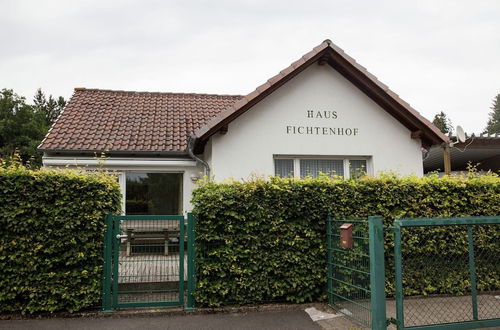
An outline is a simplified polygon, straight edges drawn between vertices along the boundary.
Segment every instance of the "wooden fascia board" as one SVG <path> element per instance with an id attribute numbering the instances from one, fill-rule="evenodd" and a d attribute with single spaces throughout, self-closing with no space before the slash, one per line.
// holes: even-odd
<path id="1" fill-rule="evenodd" d="M 383 89 L 374 82 L 367 78 L 366 74 L 362 72 L 337 53 L 333 51 L 329 51 L 332 58 L 329 64 L 364 93 L 406 127 L 412 132 L 420 130 L 425 133 L 422 136 L 422 143 L 426 145 L 431 144 L 439 144 L 445 142 L 438 136 L 418 118 L 416 117 L 395 100 Z"/>
<path id="2" fill-rule="evenodd" d="M 228 125 L 231 122 L 244 113 L 249 110 L 255 105 L 268 96 L 287 82 L 292 79 L 308 67 L 319 59 L 325 53 L 326 49 L 321 51 L 315 55 L 298 67 L 275 83 L 271 86 L 249 101 L 239 109 L 235 111 L 219 122 L 212 127 L 198 139 L 198 143 L 204 143 L 206 141 L 223 127 Z"/>

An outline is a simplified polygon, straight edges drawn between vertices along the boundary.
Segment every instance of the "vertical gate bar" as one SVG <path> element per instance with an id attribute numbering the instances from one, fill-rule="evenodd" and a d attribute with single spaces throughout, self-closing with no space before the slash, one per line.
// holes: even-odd
<path id="1" fill-rule="evenodd" d="M 112 261 L 112 245 L 113 223 L 113 215 L 109 213 L 105 218 L 105 225 L 104 246 L 103 253 L 104 257 L 103 274 L 103 293 L 102 302 L 103 312 L 112 312 L 111 301 L 111 295 Z"/>
<path id="2" fill-rule="evenodd" d="M 113 257 L 113 269 L 112 282 L 113 286 L 112 287 L 112 308 L 116 308 L 118 301 L 118 292 L 119 270 L 119 254 L 121 239 L 116 237 L 120 232 L 120 225 L 121 221 L 115 216 L 113 219 L 113 230 L 111 239 L 112 243 Z"/>
<path id="3" fill-rule="evenodd" d="M 383 223 L 382 217 L 374 217 L 372 216 L 368 218 L 369 226 L 369 238 L 370 272 L 371 310 L 372 310 L 371 327 L 374 330 L 386 329 L 386 309 L 385 286 L 384 246 Z"/>
<path id="4" fill-rule="evenodd" d="M 179 223 L 180 230 L 179 245 L 179 263 L 180 261 L 179 268 L 179 302 L 182 306 L 184 303 L 184 264 L 185 260 L 184 259 L 184 233 L 185 221 L 183 216 L 180 220 L 179 218 L 180 225 Z"/>
<path id="5" fill-rule="evenodd" d="M 395 273 L 395 291 L 396 309 L 397 329 L 399 330 L 404 329 L 404 319 L 403 296 L 402 269 L 402 259 L 401 236 L 401 229 L 399 225 L 395 219 L 393 229 L 395 234 L 394 241 L 394 251 Z"/>
<path id="6" fill-rule="evenodd" d="M 470 225 L 467 226 L 468 234 L 468 241 L 469 271 L 471 283 L 471 293 L 472 303 L 473 319 L 478 320 L 477 292 L 476 274 L 475 257 L 474 252 L 473 229 L 474 228 Z"/>
<path id="7" fill-rule="evenodd" d="M 187 244 L 188 252 L 188 266 L 187 270 L 188 274 L 188 281 L 187 305 L 185 310 L 190 310 L 194 309 L 195 305 L 194 298 L 195 282 L 195 273 L 194 275 L 195 268 L 194 264 L 195 260 L 194 261 L 195 235 L 194 227 L 195 225 L 195 219 L 193 213 L 187 213 L 187 220 L 188 222 L 187 227 L 188 232 L 187 234 L 188 240 Z"/>
<path id="8" fill-rule="evenodd" d="M 333 273 L 333 267 L 332 263 L 333 255 L 332 250 L 333 246 L 332 241 L 332 229 L 331 216 L 329 213 L 326 220 L 327 222 L 327 277 L 327 288 L 328 304 L 333 307 L 333 279 L 332 281 Z"/>

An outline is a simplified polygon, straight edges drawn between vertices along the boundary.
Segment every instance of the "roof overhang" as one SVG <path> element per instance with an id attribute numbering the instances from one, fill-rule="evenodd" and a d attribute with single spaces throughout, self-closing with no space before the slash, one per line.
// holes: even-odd
<path id="1" fill-rule="evenodd" d="M 73 157 L 69 156 L 51 157 L 43 156 L 43 165 L 47 167 L 55 166 L 60 167 L 65 166 L 88 167 L 93 167 L 106 166 L 106 168 L 112 169 L 117 167 L 133 169 L 139 167 L 157 168 L 166 169 L 173 167 L 193 167 L 197 166 L 197 162 L 191 159 L 171 158 L 128 158 L 120 157 L 106 158 L 104 161 L 90 157 Z"/>
<path id="2" fill-rule="evenodd" d="M 479 137 L 473 136 L 468 138 L 465 142 L 455 143 L 451 149 L 450 147 L 451 169 L 454 171 L 461 170 L 459 171 L 467 170 L 468 163 L 475 165 L 480 164 L 479 169 L 490 169 L 497 170 L 500 166 L 500 137 L 496 136 L 477 136 Z M 443 171 L 444 167 L 444 162 L 443 149 L 437 146 L 430 148 L 428 155 L 424 160 L 424 172 L 439 171 Z"/>
<path id="3" fill-rule="evenodd" d="M 152 151 L 130 150 L 112 150 L 82 149 L 38 149 L 38 151 L 49 154 L 67 154 L 90 155 L 96 155 L 98 156 L 102 154 L 107 155 L 122 156 L 120 155 L 135 156 L 153 156 L 176 157 L 180 157 L 184 156 L 189 157 L 187 150 L 181 151 Z"/>

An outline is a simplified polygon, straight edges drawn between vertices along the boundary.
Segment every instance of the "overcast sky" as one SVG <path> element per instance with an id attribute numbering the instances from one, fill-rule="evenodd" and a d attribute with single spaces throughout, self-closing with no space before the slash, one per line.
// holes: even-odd
<path id="1" fill-rule="evenodd" d="M 125 1 L 48 1 L 0 0 L 0 88 L 10 88 L 31 100 L 37 88 L 41 87 L 48 94 L 70 98 L 75 87 L 123 90 L 233 94 L 247 94 L 327 38 L 335 43 L 430 120 L 438 111 L 446 111 L 454 125 L 461 124 L 468 133 L 483 131 L 486 124 L 493 97 L 500 92 L 500 0 L 460 1 L 456 0 L 404 1 L 270 1 L 188 1 Z"/>

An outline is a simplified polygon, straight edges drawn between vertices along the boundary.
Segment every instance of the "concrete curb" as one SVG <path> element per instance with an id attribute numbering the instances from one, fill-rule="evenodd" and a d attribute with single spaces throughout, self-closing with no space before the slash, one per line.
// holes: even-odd
<path id="1" fill-rule="evenodd" d="M 307 303 L 303 304 L 281 303 L 273 304 L 246 305 L 240 306 L 228 306 L 216 308 L 200 308 L 192 310 L 185 310 L 181 307 L 149 308 L 123 309 L 110 313 L 106 313 L 96 310 L 83 311 L 74 313 L 64 312 L 47 313 L 25 314 L 18 313 L 4 314 L 0 314 L 0 320 L 19 320 L 61 318 L 103 318 L 114 317 L 118 318 L 135 317 L 170 316 L 193 315 L 216 314 L 243 313 L 265 312 L 269 311 L 288 310 L 303 310 L 310 307 L 315 307 L 322 310 L 326 306 L 322 303 Z"/>

